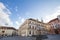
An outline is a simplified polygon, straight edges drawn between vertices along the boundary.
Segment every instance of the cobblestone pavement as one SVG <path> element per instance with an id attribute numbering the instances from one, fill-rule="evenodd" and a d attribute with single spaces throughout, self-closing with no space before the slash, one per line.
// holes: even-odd
<path id="1" fill-rule="evenodd" d="M 12 37 L 6 37 L 0 38 L 0 40 L 35 40 L 35 38 L 29 37 L 22 37 L 18 36 L 14 36 Z"/>
<path id="2" fill-rule="evenodd" d="M 47 35 L 48 38 L 46 39 L 43 40 L 60 40 L 60 35 Z"/>
<path id="3" fill-rule="evenodd" d="M 27 37 L 15 36 L 9 36 L 11 37 L 6 37 L 0 38 L 0 40 L 36 40 L 36 38 L 34 37 Z M 45 40 L 60 40 L 60 35 L 47 35 L 48 38 L 46 39 L 42 39 Z"/>

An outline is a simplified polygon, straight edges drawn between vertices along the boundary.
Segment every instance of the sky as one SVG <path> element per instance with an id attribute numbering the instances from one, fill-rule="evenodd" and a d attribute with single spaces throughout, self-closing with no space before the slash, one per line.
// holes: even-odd
<path id="1" fill-rule="evenodd" d="M 27 19 L 32 18 L 36 19 L 41 20 L 42 17 L 42 20 L 46 23 L 55 18 L 57 18 L 57 15 L 60 15 L 60 0 L 0 0 L 0 26 L 6 26 L 13 27 L 17 29 L 18 29 L 23 22 Z"/>

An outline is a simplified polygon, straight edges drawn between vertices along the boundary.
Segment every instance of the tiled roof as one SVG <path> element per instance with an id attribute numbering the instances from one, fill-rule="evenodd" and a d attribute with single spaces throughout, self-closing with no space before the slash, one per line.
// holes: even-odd
<path id="1" fill-rule="evenodd" d="M 37 20 L 39 19 L 37 19 L 29 18 L 28 20 L 37 21 L 39 23 L 43 23 Z"/>
<path id="2" fill-rule="evenodd" d="M 58 20 L 58 18 L 56 18 L 52 20 L 48 22 L 48 23 L 52 22 L 56 20 Z"/>
<path id="3" fill-rule="evenodd" d="M 16 29 L 12 27 L 0 26 L 0 29 L 11 29 L 16 30 Z"/>

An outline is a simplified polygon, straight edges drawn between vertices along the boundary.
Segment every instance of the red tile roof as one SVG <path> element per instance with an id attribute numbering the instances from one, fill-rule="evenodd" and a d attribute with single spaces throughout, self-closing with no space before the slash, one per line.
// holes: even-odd
<path id="1" fill-rule="evenodd" d="M 54 21 L 59 19 L 57 18 L 54 19 L 48 22 L 49 23 L 53 22 Z"/>

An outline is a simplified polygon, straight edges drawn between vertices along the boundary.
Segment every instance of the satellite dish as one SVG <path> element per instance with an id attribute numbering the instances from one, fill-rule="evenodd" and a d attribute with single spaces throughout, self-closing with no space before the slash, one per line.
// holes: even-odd
<path id="1" fill-rule="evenodd" d="M 60 21 L 60 15 L 59 15 L 57 17 Z"/>

